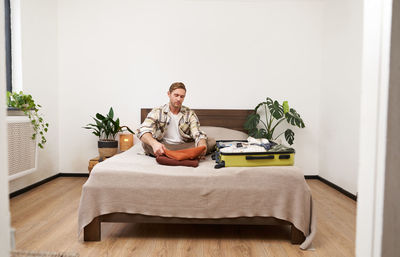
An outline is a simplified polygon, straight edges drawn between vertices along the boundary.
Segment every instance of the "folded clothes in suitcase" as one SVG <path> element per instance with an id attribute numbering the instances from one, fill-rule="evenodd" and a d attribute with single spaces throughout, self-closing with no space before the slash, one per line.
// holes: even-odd
<path id="1" fill-rule="evenodd" d="M 290 166 L 294 164 L 295 149 L 271 142 L 264 144 L 251 144 L 246 140 L 218 140 L 216 143 L 216 150 L 213 157 L 216 161 L 215 168 L 230 167 L 241 167 L 264 166 Z"/>

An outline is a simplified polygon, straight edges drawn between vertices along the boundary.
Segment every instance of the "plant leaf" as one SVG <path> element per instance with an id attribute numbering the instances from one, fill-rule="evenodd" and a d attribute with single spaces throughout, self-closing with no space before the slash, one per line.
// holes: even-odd
<path id="1" fill-rule="evenodd" d="M 288 101 L 284 101 L 282 105 L 284 113 L 287 114 L 285 113 L 289 112 L 289 108 Z"/>
<path id="2" fill-rule="evenodd" d="M 115 140 L 115 135 L 121 130 L 120 125 L 120 121 L 118 117 L 116 121 L 113 121 L 113 131 L 112 135 L 113 133 L 113 137 Z"/>
<path id="3" fill-rule="evenodd" d="M 262 106 L 267 104 L 267 102 L 262 102 L 258 104 L 255 108 L 255 112 L 257 112 L 258 109 Z"/>
<path id="4" fill-rule="evenodd" d="M 287 122 L 294 126 L 296 126 L 300 128 L 304 128 L 305 126 L 305 125 L 299 114 L 292 108 L 290 108 L 289 113 L 288 111 L 285 115 Z"/>
<path id="5" fill-rule="evenodd" d="M 254 128 L 250 130 L 249 129 L 248 135 L 255 138 L 266 138 L 267 134 L 265 129 L 261 128 L 262 129 Z"/>
<path id="6" fill-rule="evenodd" d="M 257 134 L 256 137 L 257 138 L 267 138 L 268 136 L 268 135 L 265 129 L 264 128 L 260 128 L 262 129 L 259 129 Z"/>
<path id="7" fill-rule="evenodd" d="M 102 121 L 95 118 L 93 118 L 95 121 L 97 125 L 95 126 L 100 127 L 104 126 L 103 125 L 104 120 Z"/>
<path id="8" fill-rule="evenodd" d="M 254 136 L 258 133 L 258 129 L 257 128 L 253 128 L 253 129 L 248 130 L 248 135 L 252 137 L 256 137 Z"/>
<path id="9" fill-rule="evenodd" d="M 112 120 L 114 116 L 114 112 L 112 106 L 109 111 L 108 115 Z"/>
<path id="10" fill-rule="evenodd" d="M 267 101 L 267 105 L 271 114 L 274 118 L 279 120 L 280 119 L 283 117 L 284 113 L 283 108 L 278 102 L 279 101 L 274 101 L 270 98 L 268 96 Z"/>
<path id="11" fill-rule="evenodd" d="M 96 116 L 96 118 L 102 121 L 105 120 L 105 117 L 99 113 L 97 113 Z"/>
<path id="12" fill-rule="evenodd" d="M 294 138 L 294 133 L 291 129 L 287 129 L 284 134 L 285 134 L 285 138 L 287 142 L 291 145 L 293 144 Z"/>
<path id="13" fill-rule="evenodd" d="M 248 116 L 246 121 L 244 125 L 244 128 L 249 131 L 249 132 L 254 130 L 257 126 L 260 120 L 260 115 L 256 113 L 253 113 Z"/>
<path id="14" fill-rule="evenodd" d="M 136 133 L 132 131 L 129 127 L 125 126 L 128 131 L 133 134 L 134 134 Z"/>

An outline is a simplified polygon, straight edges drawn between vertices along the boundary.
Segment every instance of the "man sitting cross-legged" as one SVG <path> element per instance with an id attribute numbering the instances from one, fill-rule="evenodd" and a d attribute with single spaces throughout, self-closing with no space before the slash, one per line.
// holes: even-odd
<path id="1" fill-rule="evenodd" d="M 205 150 L 201 153 L 200 157 L 203 158 L 205 154 L 213 150 L 215 146 L 215 140 L 207 137 L 205 133 L 200 130 L 200 125 L 199 120 L 194 111 L 182 105 L 186 95 L 186 88 L 184 84 L 180 82 L 176 82 L 171 85 L 168 92 L 169 103 L 163 106 L 153 109 L 148 115 L 138 130 L 138 136 L 142 143 L 144 149 L 147 154 L 157 157 L 165 154 L 166 149 L 171 150 L 179 150 L 201 146 L 205 146 Z"/>

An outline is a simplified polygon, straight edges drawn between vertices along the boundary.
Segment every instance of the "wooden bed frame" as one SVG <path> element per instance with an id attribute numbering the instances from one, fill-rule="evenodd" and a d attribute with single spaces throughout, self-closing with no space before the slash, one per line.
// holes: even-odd
<path id="1" fill-rule="evenodd" d="M 223 127 L 241 131 L 246 132 L 244 129 L 244 124 L 247 118 L 247 116 L 254 112 L 254 110 L 242 109 L 193 109 L 198 117 L 202 126 L 210 126 Z M 142 108 L 141 111 L 141 124 L 152 109 L 148 108 Z"/>
<path id="2" fill-rule="evenodd" d="M 90 223 L 84 227 L 84 241 L 101 241 L 101 223 L 104 222 L 141 223 L 157 223 L 188 224 L 231 224 L 254 225 L 287 225 L 291 226 L 291 233 L 290 237 L 292 244 L 301 244 L 305 239 L 305 235 L 290 222 L 272 217 L 249 217 L 227 218 L 208 219 L 190 218 L 179 218 L 173 217 L 169 218 L 165 217 L 123 213 L 112 213 L 98 216 Z M 228 128 L 237 130 L 244 131 L 243 126 L 248 115 L 254 111 L 254 110 L 200 109 L 194 109 L 199 119 L 202 126 L 215 126 Z M 141 123 L 151 110 L 150 108 L 141 109 Z"/>

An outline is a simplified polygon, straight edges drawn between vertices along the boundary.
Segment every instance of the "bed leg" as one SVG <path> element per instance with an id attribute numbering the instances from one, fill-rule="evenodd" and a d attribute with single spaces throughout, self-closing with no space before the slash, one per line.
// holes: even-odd
<path id="1" fill-rule="evenodd" d="M 304 234 L 293 225 L 291 225 L 291 243 L 294 244 L 302 244 L 300 243 L 304 242 L 305 238 Z"/>
<path id="2" fill-rule="evenodd" d="M 101 223 L 99 218 L 97 217 L 93 219 L 91 223 L 84 227 L 84 241 L 100 241 L 101 239 Z"/>

